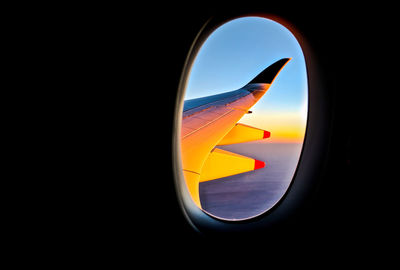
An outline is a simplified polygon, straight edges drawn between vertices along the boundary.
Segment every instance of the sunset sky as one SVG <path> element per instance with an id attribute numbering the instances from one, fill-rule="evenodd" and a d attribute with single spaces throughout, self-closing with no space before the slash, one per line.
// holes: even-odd
<path id="1" fill-rule="evenodd" d="M 192 67 L 185 95 L 185 100 L 231 91 L 241 88 L 268 66 L 281 58 L 292 58 L 290 62 L 284 67 L 266 94 L 251 109 L 253 113 L 244 116 L 239 122 L 270 131 L 272 137 L 265 142 L 303 142 L 307 113 L 307 79 L 305 61 L 301 48 L 294 36 L 283 26 L 271 20 L 258 17 L 247 17 L 231 21 L 220 27 L 209 36 L 197 56 Z"/>

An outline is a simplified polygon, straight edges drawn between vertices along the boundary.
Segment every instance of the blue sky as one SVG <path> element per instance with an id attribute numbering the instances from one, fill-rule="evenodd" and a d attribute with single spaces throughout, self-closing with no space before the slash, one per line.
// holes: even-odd
<path id="1" fill-rule="evenodd" d="M 272 63 L 282 58 L 293 58 L 290 62 L 285 66 L 266 94 L 252 109 L 261 113 L 303 113 L 307 105 L 307 83 L 305 61 L 300 45 L 290 31 L 278 23 L 268 19 L 259 17 L 244 17 L 229 22 L 221 26 L 210 35 L 201 48 L 192 67 L 185 95 L 185 100 L 239 89 Z"/>

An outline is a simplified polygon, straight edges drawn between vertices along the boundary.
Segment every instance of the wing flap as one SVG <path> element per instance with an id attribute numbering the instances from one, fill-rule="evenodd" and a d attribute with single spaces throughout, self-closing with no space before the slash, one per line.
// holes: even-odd
<path id="1" fill-rule="evenodd" d="M 203 164 L 212 150 L 221 138 L 223 138 L 234 126 L 237 121 L 241 118 L 242 114 L 236 110 L 225 108 L 223 113 L 213 121 L 210 121 L 194 130 L 185 134 L 181 141 L 182 165 L 184 170 L 195 172 L 200 174 Z"/>
<path id="2" fill-rule="evenodd" d="M 203 182 L 238 174 L 262 168 L 266 165 L 264 162 L 248 157 L 217 148 L 214 148 L 211 152 L 204 164 L 202 170 L 199 180 L 199 182 Z"/>
<path id="3" fill-rule="evenodd" d="M 270 137 L 270 132 L 264 130 L 239 123 L 234 126 L 234 128 L 217 144 L 220 145 L 224 145 L 240 143 L 247 142 L 264 139 Z"/>
<path id="4" fill-rule="evenodd" d="M 188 189 L 190 195 L 195 204 L 200 208 L 201 208 L 200 198 L 199 193 L 199 181 L 200 175 L 197 173 L 191 171 L 183 170 L 183 174 L 185 179 L 186 185 Z"/>

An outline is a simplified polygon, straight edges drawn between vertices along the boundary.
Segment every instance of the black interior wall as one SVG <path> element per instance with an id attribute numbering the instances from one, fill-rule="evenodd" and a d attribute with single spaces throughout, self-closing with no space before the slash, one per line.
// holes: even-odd
<path id="1" fill-rule="evenodd" d="M 211 6 L 206 3 L 200 2 L 173 8 L 170 4 L 121 7 L 89 7 L 83 14 L 85 28 L 79 32 L 85 55 L 90 63 L 91 76 L 96 86 L 85 84 L 85 93 L 90 93 L 91 115 L 88 140 L 91 148 L 89 167 L 83 181 L 77 181 L 83 201 L 75 206 L 67 235 L 81 235 L 78 240 L 88 246 L 114 246 L 123 253 L 128 253 L 137 246 L 150 253 L 155 246 L 166 250 L 173 244 L 182 246 L 187 252 L 199 246 L 213 246 L 239 241 L 243 243 L 274 243 L 263 247 L 268 250 L 278 247 L 295 246 L 299 248 L 306 244 L 311 244 L 318 248 L 338 245 L 346 251 L 355 247 L 368 250 L 390 237 L 394 213 L 389 206 L 393 204 L 393 197 L 388 194 L 388 184 L 395 181 L 387 169 L 391 159 L 382 153 L 383 144 L 393 132 L 393 122 L 387 117 L 395 115 L 395 107 L 384 104 L 394 100 L 389 64 L 396 54 L 391 36 L 393 18 L 390 14 L 391 8 L 384 6 L 349 6 L 338 3 L 324 3 L 309 5 L 298 3 L 294 5 L 282 3 L 250 5 Z M 177 201 L 173 182 L 172 159 L 172 127 L 177 90 L 183 66 L 193 40 L 206 21 L 216 13 L 237 14 L 237 12 L 274 14 L 290 22 L 308 41 L 321 68 L 320 73 L 331 99 L 332 125 L 329 155 L 315 194 L 305 208 L 274 231 L 259 232 L 255 235 L 220 237 L 210 239 L 195 232 L 185 219 Z M 382 19 L 377 20 L 376 14 L 382 14 Z"/>

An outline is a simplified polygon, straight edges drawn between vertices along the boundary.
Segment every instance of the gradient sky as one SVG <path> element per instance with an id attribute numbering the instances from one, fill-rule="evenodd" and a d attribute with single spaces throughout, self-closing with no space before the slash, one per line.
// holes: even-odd
<path id="1" fill-rule="evenodd" d="M 238 89 L 242 87 L 268 66 L 281 58 L 292 58 L 290 62 L 284 67 L 266 94 L 251 109 L 253 113 L 244 116 L 239 122 L 270 131 L 272 136 L 267 142 L 303 142 L 307 113 L 307 79 L 305 61 L 300 45 L 290 31 L 278 23 L 271 20 L 259 17 L 244 17 L 226 23 L 213 32 L 204 43 L 197 56 L 192 67 L 185 95 L 185 100 L 221 93 Z"/>

